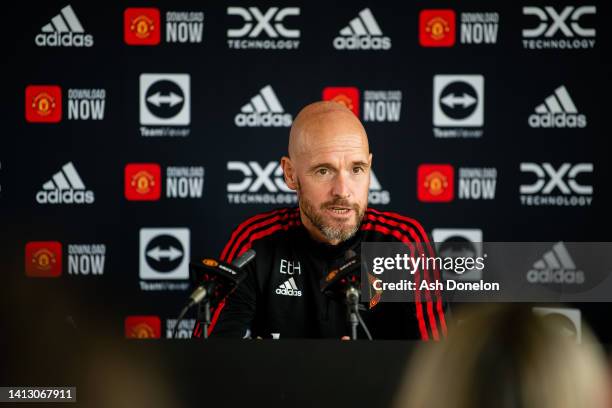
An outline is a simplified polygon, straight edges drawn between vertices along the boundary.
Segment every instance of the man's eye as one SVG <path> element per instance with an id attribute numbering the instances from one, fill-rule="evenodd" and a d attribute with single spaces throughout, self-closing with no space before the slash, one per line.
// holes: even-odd
<path id="1" fill-rule="evenodd" d="M 317 174 L 322 175 L 327 175 L 329 171 L 329 170 L 325 168 L 322 168 L 317 170 Z"/>
<path id="2" fill-rule="evenodd" d="M 360 173 L 364 171 L 364 168 L 362 167 L 354 167 L 353 170 L 354 173 L 356 174 Z"/>

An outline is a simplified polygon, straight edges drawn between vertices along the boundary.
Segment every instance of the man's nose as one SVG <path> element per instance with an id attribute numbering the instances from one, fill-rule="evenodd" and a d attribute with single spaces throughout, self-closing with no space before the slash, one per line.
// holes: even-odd
<path id="1" fill-rule="evenodd" d="M 351 194 L 349 186 L 349 181 L 347 176 L 343 172 L 339 172 L 335 178 L 334 181 L 332 193 L 335 197 L 345 198 L 349 198 Z"/>

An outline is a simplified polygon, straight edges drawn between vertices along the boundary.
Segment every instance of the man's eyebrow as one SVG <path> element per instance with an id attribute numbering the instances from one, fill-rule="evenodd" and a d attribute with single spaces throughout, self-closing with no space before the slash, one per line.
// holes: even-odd
<path id="1" fill-rule="evenodd" d="M 369 165 L 370 164 L 366 161 L 360 161 L 362 160 L 352 162 L 352 163 L 353 166 L 357 165 L 359 166 L 368 167 Z"/>
<path id="2" fill-rule="evenodd" d="M 324 163 L 316 163 L 312 165 L 309 167 L 309 171 L 313 171 L 317 169 L 317 168 L 324 167 L 334 168 L 334 167 L 331 163 L 327 162 L 322 162 Z"/>
<path id="3" fill-rule="evenodd" d="M 323 167 L 334 168 L 336 167 L 332 164 L 328 162 L 324 162 L 322 163 L 317 163 L 309 167 L 309 171 L 313 171 L 317 169 Z M 366 161 L 359 160 L 351 162 L 351 166 L 358 166 L 369 167 L 369 163 Z"/>

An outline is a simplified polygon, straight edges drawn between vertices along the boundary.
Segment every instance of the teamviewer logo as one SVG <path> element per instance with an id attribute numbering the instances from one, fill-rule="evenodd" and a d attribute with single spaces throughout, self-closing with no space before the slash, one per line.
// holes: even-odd
<path id="1" fill-rule="evenodd" d="M 190 76 L 187 74 L 140 74 L 140 123 L 143 125 L 166 125 L 185 126 L 190 124 Z"/>
<path id="2" fill-rule="evenodd" d="M 186 228 L 142 228 L 140 231 L 140 279 L 148 279 L 167 280 L 188 279 L 189 275 L 190 231 Z"/>
<path id="3" fill-rule="evenodd" d="M 481 75 L 436 75 L 434 78 L 434 113 L 433 118 L 434 126 L 445 127 L 453 126 L 462 127 L 479 127 L 483 126 L 484 120 L 484 77 Z"/>

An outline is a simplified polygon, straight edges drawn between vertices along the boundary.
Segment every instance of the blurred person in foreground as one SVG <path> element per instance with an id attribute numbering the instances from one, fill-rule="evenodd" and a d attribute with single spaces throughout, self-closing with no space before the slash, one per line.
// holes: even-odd
<path id="1" fill-rule="evenodd" d="M 394 403 L 394 408 L 574 408 L 582 407 L 595 408 L 605 408 L 610 406 L 609 379 L 603 351 L 587 327 L 583 325 L 582 344 L 577 344 L 575 338 L 570 337 L 559 327 L 534 314 L 529 307 L 523 306 L 476 305 L 467 310 L 467 318 L 456 327 L 449 328 L 449 336 L 444 342 L 426 347 L 422 346 L 416 349 L 407 373 L 404 377 Z"/>

